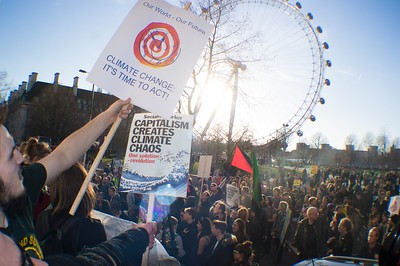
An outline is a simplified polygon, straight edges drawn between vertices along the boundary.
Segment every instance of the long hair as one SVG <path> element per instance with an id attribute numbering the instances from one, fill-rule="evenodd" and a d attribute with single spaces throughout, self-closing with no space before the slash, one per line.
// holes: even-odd
<path id="1" fill-rule="evenodd" d="M 202 236 L 211 236 L 211 220 L 209 218 L 205 217 L 201 217 L 198 221 L 199 224 L 200 222 L 202 229 L 202 230 L 199 236 L 198 235 L 199 240 Z"/>
<path id="2" fill-rule="evenodd" d="M 249 239 L 246 230 L 246 224 L 243 219 L 239 218 L 238 218 L 236 219 L 235 219 L 234 223 L 238 223 L 237 224 L 239 228 L 237 232 L 234 232 L 234 234 L 238 240 L 239 243 L 245 242 L 244 241 Z"/>
<path id="3" fill-rule="evenodd" d="M 87 173 L 83 166 L 79 163 L 76 163 L 68 169 L 63 172 L 51 183 L 50 188 L 50 198 L 53 209 L 52 214 L 55 215 L 60 213 L 69 211 L 82 185 Z M 96 199 L 95 194 L 93 188 L 90 183 L 87 189 L 81 202 L 77 210 L 77 215 L 85 217 L 89 217 L 94 208 Z"/>

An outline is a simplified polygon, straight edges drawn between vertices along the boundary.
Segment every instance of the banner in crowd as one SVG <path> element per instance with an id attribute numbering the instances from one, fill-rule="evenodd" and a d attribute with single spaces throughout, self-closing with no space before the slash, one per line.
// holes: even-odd
<path id="1" fill-rule="evenodd" d="M 93 218 L 100 220 L 104 227 L 106 234 L 108 240 L 132 228 L 135 223 L 131 221 L 129 221 L 112 216 L 95 210 L 93 213 Z M 161 243 L 155 238 L 155 243 L 153 248 L 149 252 L 149 261 L 148 265 L 150 266 L 155 265 L 153 266 L 159 265 L 159 262 L 165 259 L 170 259 L 170 257 Z"/>
<path id="2" fill-rule="evenodd" d="M 208 178 L 210 175 L 212 160 L 212 156 L 210 155 L 201 155 L 199 161 L 198 172 L 197 176 L 200 177 L 204 178 Z"/>
<path id="3" fill-rule="evenodd" d="M 144 194 L 149 193 L 166 196 L 183 197 L 187 197 L 187 179 L 189 171 L 189 167 L 191 147 L 193 117 L 188 115 L 175 114 L 168 119 L 164 119 L 157 115 L 149 113 L 143 113 L 134 115 L 131 127 L 128 141 L 120 184 L 120 191 L 131 191 Z"/>
<path id="4" fill-rule="evenodd" d="M 239 206 L 240 197 L 240 193 L 239 188 L 233 185 L 229 184 L 227 184 L 226 187 L 226 202 L 227 204 L 230 208 Z"/>
<path id="5" fill-rule="evenodd" d="M 131 97 L 135 105 L 139 106 L 151 112 L 167 117 L 172 113 L 183 90 L 212 30 L 212 25 L 189 11 L 174 6 L 162 0 L 139 0 L 122 23 L 96 62 L 89 74 L 87 80 L 95 84 L 99 87 L 123 99 Z"/>
<path id="6" fill-rule="evenodd" d="M 241 151 L 239 147 L 236 147 L 235 150 L 234 155 L 232 160 L 231 165 L 242 170 L 252 174 L 253 172 L 252 166 L 251 165 L 250 160 L 247 155 L 243 152 Z"/>
<path id="7" fill-rule="evenodd" d="M 392 196 L 390 199 L 390 201 L 388 206 L 388 210 L 392 216 L 393 213 L 394 214 L 399 214 L 400 206 L 400 196 Z"/>

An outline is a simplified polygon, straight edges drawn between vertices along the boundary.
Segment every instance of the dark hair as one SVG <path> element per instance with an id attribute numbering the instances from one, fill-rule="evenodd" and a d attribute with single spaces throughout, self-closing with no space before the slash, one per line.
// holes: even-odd
<path id="1" fill-rule="evenodd" d="M 213 226 L 223 234 L 226 232 L 227 225 L 225 221 L 213 220 L 212 225 L 213 223 Z"/>
<path id="2" fill-rule="evenodd" d="M 242 254 L 247 258 L 245 259 L 250 259 L 250 258 L 252 255 L 253 254 L 252 243 L 251 241 L 245 241 L 245 242 L 238 244 L 235 246 L 234 250 Z"/>
<path id="3" fill-rule="evenodd" d="M 220 209 L 223 214 L 225 214 L 226 210 L 226 206 L 224 202 L 220 200 L 219 200 L 215 202 L 214 207 L 218 204 L 220 205 Z"/>
<path id="4" fill-rule="evenodd" d="M 201 217 L 198 221 L 199 224 L 200 222 L 202 229 L 202 231 L 200 235 L 199 234 L 199 238 L 206 235 L 209 236 L 211 235 L 211 222 L 209 218 L 205 217 Z"/>
<path id="5" fill-rule="evenodd" d="M 188 207 L 184 209 L 184 212 L 186 212 L 193 217 L 192 218 L 192 219 L 196 219 L 196 211 L 195 209 L 191 207 Z"/>
<path id="6" fill-rule="evenodd" d="M 273 202 L 273 197 L 271 196 L 267 196 L 266 198 L 268 201 L 268 205 L 271 206 L 272 206 Z"/>

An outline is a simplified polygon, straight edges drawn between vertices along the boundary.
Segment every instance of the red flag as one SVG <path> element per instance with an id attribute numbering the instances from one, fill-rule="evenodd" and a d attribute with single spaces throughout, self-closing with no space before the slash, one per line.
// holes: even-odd
<path id="1" fill-rule="evenodd" d="M 243 152 L 237 147 L 236 147 L 234 155 L 232 160 L 231 165 L 249 173 L 253 173 L 252 167 L 246 158 Z"/>

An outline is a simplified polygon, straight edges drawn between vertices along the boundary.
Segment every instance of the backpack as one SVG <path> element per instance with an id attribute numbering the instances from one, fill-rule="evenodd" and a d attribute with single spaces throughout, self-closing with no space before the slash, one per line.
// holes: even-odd
<path id="1" fill-rule="evenodd" d="M 43 233 L 43 237 L 39 240 L 41 248 L 45 257 L 49 255 L 54 254 L 63 253 L 62 243 L 63 241 L 63 236 L 79 219 L 79 217 L 71 216 L 67 217 L 56 227 L 51 224 L 51 212 L 50 214 L 51 209 L 46 209 L 43 213 L 40 222 L 39 219 L 37 225 Z"/>

